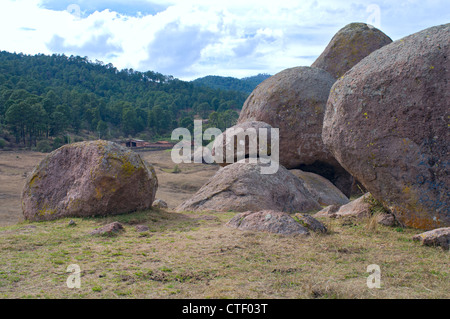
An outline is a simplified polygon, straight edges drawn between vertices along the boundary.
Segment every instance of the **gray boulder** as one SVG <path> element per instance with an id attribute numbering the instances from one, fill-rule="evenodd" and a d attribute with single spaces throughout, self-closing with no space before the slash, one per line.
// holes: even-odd
<path id="1" fill-rule="evenodd" d="M 268 124 L 274 128 L 279 128 L 279 158 L 280 164 L 289 169 L 296 168 L 316 173 L 328 179 L 340 189 L 346 196 L 350 195 L 353 178 L 341 166 L 327 149 L 322 141 L 322 126 L 326 103 L 332 86 L 335 81 L 334 77 L 324 70 L 313 67 L 294 67 L 280 72 L 261 83 L 250 95 L 244 104 L 237 123 L 240 124 L 251 121 L 260 121 Z"/>
<path id="2" fill-rule="evenodd" d="M 305 186 L 303 181 L 281 166 L 275 174 L 261 174 L 262 163 L 246 163 L 244 159 L 238 162 L 222 168 L 188 200 L 177 207 L 175 211 L 235 211 L 240 212 L 251 211 L 272 210 L 288 212 L 305 212 L 322 208 Z"/>
<path id="3" fill-rule="evenodd" d="M 246 212 L 238 214 L 231 219 L 227 224 L 227 226 L 236 228 L 242 230 L 265 232 L 274 233 L 284 235 L 309 235 L 309 230 L 299 223 L 287 213 L 269 210 L 254 212 Z"/>
<path id="4" fill-rule="evenodd" d="M 155 197 L 158 184 L 156 174 L 152 166 L 143 161 L 139 155 L 115 143 L 100 140 L 91 142 L 84 142 L 66 145 L 52 152 L 37 165 L 27 179 L 22 194 L 22 208 L 25 219 L 34 221 L 49 220 L 66 217 L 82 217 L 98 215 L 111 215 L 131 212 L 150 208 Z"/>
<path id="5" fill-rule="evenodd" d="M 392 42 L 392 39 L 378 29 L 365 23 L 351 23 L 338 31 L 334 36 L 323 52 L 312 65 L 312 67 L 317 67 L 325 70 L 335 77 L 336 79 L 342 76 L 355 65 L 374 51 Z"/>
<path id="6" fill-rule="evenodd" d="M 258 158 L 260 154 L 259 151 L 260 147 L 264 147 L 266 151 L 265 155 L 271 155 L 271 131 L 272 127 L 268 124 L 260 121 L 249 121 L 240 123 L 228 129 L 215 139 L 211 153 L 213 157 L 220 159 L 220 152 L 223 154 L 220 162 L 217 163 L 221 166 L 226 166 L 238 161 L 238 157 L 245 158 L 251 157 Z M 259 139 L 260 129 L 262 129 L 267 132 L 267 139 Z M 254 142 L 255 149 L 250 147 L 251 142 L 249 137 L 255 137 Z M 242 144 L 242 151 L 238 153 L 238 145 Z M 251 136 L 250 130 L 254 130 L 255 136 Z M 234 160 L 231 162 L 227 161 L 227 153 L 228 157 Z M 246 138 L 245 133 L 250 134 Z"/>
<path id="7" fill-rule="evenodd" d="M 349 203 L 349 199 L 334 185 L 328 180 L 320 175 L 309 172 L 305 172 L 301 170 L 295 169 L 290 170 L 290 172 L 299 178 L 303 181 L 305 186 L 310 192 L 318 203 L 323 206 L 326 205 L 343 205 Z"/>
<path id="8" fill-rule="evenodd" d="M 450 92 L 449 88 L 450 50 L 449 40 L 450 32 L 450 24 L 430 28 L 411 35 L 387 45 L 375 51 L 356 65 L 333 85 L 328 102 L 324 120 L 322 137 L 325 144 L 342 166 L 349 172 L 378 200 L 395 215 L 397 220 L 404 225 L 421 229 L 431 229 L 450 225 L 450 152 L 449 145 Z"/>

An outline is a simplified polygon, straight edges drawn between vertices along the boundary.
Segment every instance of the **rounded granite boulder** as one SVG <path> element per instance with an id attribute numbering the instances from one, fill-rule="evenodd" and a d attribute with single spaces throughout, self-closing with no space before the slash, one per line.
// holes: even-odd
<path id="1" fill-rule="evenodd" d="M 279 163 L 289 169 L 297 168 L 318 174 L 328 179 L 342 191 L 346 196 L 350 196 L 351 186 L 353 182 L 352 176 L 346 172 L 327 149 L 322 141 L 322 129 L 324 113 L 330 90 L 335 80 L 329 73 L 321 69 L 313 67 L 294 67 L 280 72 L 261 83 L 251 94 L 244 103 L 238 122 L 241 125 L 246 122 L 256 121 L 265 122 L 273 128 L 279 128 Z"/>
<path id="2" fill-rule="evenodd" d="M 379 201 L 395 215 L 398 221 L 405 225 L 421 229 L 431 229 L 450 225 L 450 91 L 449 80 L 450 58 L 450 23 L 426 29 L 389 44 L 371 54 L 356 65 L 334 84 L 329 97 L 323 126 L 323 141 L 341 164 L 348 171 Z"/>
<path id="3" fill-rule="evenodd" d="M 178 206 L 175 211 L 215 211 L 221 212 L 234 211 L 238 212 L 268 210 L 274 210 L 291 213 L 298 212 L 306 212 L 314 210 L 318 210 L 322 207 L 316 200 L 314 196 L 306 187 L 304 181 L 289 172 L 286 168 L 279 166 L 278 170 L 273 174 L 261 174 L 261 168 L 266 164 L 256 163 L 248 163 L 245 159 L 224 167 L 218 170 L 216 174 L 189 199 Z"/>
<path id="4" fill-rule="evenodd" d="M 50 220 L 71 216 L 80 217 L 99 215 L 111 215 L 151 208 L 158 185 L 156 174 L 152 166 L 143 161 L 139 155 L 115 143 L 99 140 L 98 141 L 84 142 L 66 145 L 52 152 L 37 165 L 29 176 L 22 193 L 22 207 L 24 218 L 31 221 Z"/>
<path id="5" fill-rule="evenodd" d="M 374 51 L 392 42 L 392 39 L 378 29 L 365 23 L 351 23 L 338 31 L 334 36 L 323 52 L 311 66 L 320 68 L 327 71 L 337 79 L 342 76 L 355 65 Z"/>

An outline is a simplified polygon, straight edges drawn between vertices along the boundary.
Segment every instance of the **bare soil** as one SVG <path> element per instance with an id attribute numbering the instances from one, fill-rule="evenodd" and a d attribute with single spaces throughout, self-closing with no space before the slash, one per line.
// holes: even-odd
<path id="1" fill-rule="evenodd" d="M 46 155 L 38 152 L 22 151 L 0 151 L 0 226 L 6 226 L 15 224 L 22 220 L 21 203 L 21 194 L 27 175 Z"/>

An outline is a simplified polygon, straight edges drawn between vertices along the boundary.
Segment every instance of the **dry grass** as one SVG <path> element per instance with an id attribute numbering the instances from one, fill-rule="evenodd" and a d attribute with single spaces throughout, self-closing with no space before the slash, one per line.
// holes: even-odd
<path id="1" fill-rule="evenodd" d="M 374 233 L 378 232 L 378 225 L 379 225 L 378 221 L 382 213 L 374 213 L 376 214 L 372 214 L 367 220 L 366 229 L 368 232 L 374 232 Z"/>
<path id="2" fill-rule="evenodd" d="M 181 163 L 177 165 L 180 171 L 179 173 L 173 173 L 176 165 L 171 160 L 169 151 L 159 151 L 157 152 L 139 152 L 140 155 L 148 162 L 154 165 L 159 183 L 158 191 L 156 197 L 162 199 L 167 202 L 170 208 L 174 208 L 189 198 L 206 183 L 209 178 L 214 175 L 219 168 L 217 165 L 191 164 Z"/>
<path id="3" fill-rule="evenodd" d="M 243 232 L 224 225 L 235 213 L 199 214 L 188 212 L 182 214 L 160 210 L 143 212 L 107 218 L 75 219 L 76 227 L 68 227 L 69 218 L 52 222 L 24 223 L 0 229 L 0 297 L 5 298 L 264 298 L 448 298 L 449 276 L 449 254 L 438 248 L 423 247 L 410 239 L 418 231 L 378 226 L 378 232 L 367 232 L 365 223 L 349 225 L 338 220 L 331 220 L 333 232 L 325 235 L 286 237 L 265 233 Z M 125 225 L 125 233 L 112 237 L 93 237 L 88 232 L 102 224 L 117 220 Z M 65 271 L 70 264 L 78 264 L 82 269 L 81 289 L 70 289 L 65 285 L 68 275 Z M 378 264 L 381 268 L 381 289 L 369 289 L 366 284 L 368 274 L 366 270 L 369 264 Z M 139 233 L 133 228 L 137 224 L 147 224 L 150 228 L 149 232 Z"/>
<path id="4" fill-rule="evenodd" d="M 12 225 L 22 220 L 21 211 L 21 193 L 26 177 L 27 173 L 31 171 L 36 164 L 45 157 L 46 154 L 35 152 L 20 152 L 0 151 L 0 226 Z"/>
<path id="5" fill-rule="evenodd" d="M 69 219 L 35 223 L 24 222 L 0 228 L 0 298 L 449 298 L 449 253 L 437 248 L 423 247 L 410 239 L 418 230 L 385 227 L 378 224 L 374 230 L 370 220 L 359 222 L 336 219 L 323 220 L 331 232 L 324 235 L 314 234 L 308 237 L 285 237 L 266 233 L 244 232 L 225 226 L 235 213 L 176 213 L 171 210 L 154 210 L 105 218 L 74 218 L 76 226 L 68 227 Z M 160 183 L 157 197 L 170 201 L 170 209 L 197 189 L 218 169 L 214 166 L 180 164 L 180 174 L 166 173 L 159 169 L 172 169 L 165 161 L 167 154 L 143 154 L 155 165 Z M 110 237 L 90 236 L 89 232 L 100 225 L 117 220 L 123 224 L 126 231 L 118 236 Z M 70 264 L 78 264 L 82 272 L 80 289 L 68 289 L 65 282 L 70 274 L 65 271 Z M 381 289 L 369 289 L 366 284 L 369 274 L 366 270 L 371 263 L 381 267 Z M 0 154 L 1 176 L 13 177 L 18 175 L 4 175 L 9 165 L 18 165 L 12 156 L 10 164 L 5 163 L 5 154 Z M 140 234 L 134 227 L 138 224 L 146 224 L 151 230 Z M 30 161 L 44 155 L 31 153 Z M 9 184 L 9 191 L 14 195 L 14 186 Z M 1 195 L 8 188 L 2 184 Z M 21 167 L 32 167 L 31 163 Z"/>

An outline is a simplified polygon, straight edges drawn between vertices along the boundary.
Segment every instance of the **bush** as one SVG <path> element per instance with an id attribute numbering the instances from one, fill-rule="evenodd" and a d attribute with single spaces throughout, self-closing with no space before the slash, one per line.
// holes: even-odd
<path id="1" fill-rule="evenodd" d="M 49 141 L 47 140 L 42 140 L 38 142 L 37 141 L 36 149 L 38 152 L 47 153 L 52 151 L 52 146 L 51 146 Z"/>
<path id="2" fill-rule="evenodd" d="M 370 210 L 372 215 L 376 214 L 377 213 L 390 213 L 389 210 L 386 209 L 381 202 L 380 202 L 373 197 L 372 194 L 369 194 L 365 199 L 364 201 L 369 204 L 370 204 Z"/>
<path id="3" fill-rule="evenodd" d="M 0 149 L 3 149 L 7 144 L 6 140 L 5 140 L 2 138 L 0 138 Z"/>
<path id="4" fill-rule="evenodd" d="M 176 174 L 181 172 L 181 170 L 178 165 L 175 165 L 175 166 L 172 173 L 175 173 Z"/>
<path id="5" fill-rule="evenodd" d="M 64 138 L 58 137 L 56 137 L 53 142 L 52 148 L 55 149 L 59 148 L 65 144 L 64 142 Z"/>

